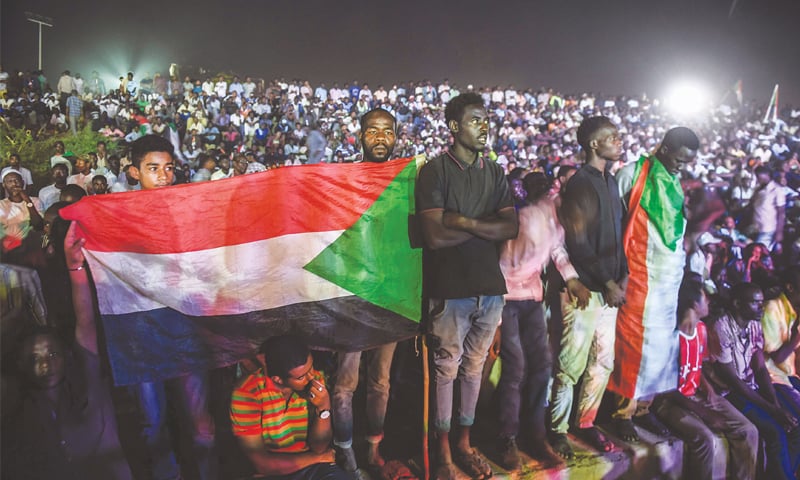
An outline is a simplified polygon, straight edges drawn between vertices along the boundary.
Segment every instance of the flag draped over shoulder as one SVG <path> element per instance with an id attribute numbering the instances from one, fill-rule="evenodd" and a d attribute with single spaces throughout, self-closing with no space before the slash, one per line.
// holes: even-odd
<path id="1" fill-rule="evenodd" d="M 380 163 L 299 166 L 216 181 L 152 190 L 88 197 L 60 212 L 65 219 L 78 221 L 78 232 L 86 238 L 85 254 L 93 275 L 115 384 L 123 385 L 169 378 L 194 371 L 231 364 L 248 355 L 267 337 L 284 333 L 302 333 L 315 348 L 357 351 L 416 335 L 421 313 L 421 251 L 410 248 L 408 221 L 414 212 L 414 185 L 419 161 L 412 158 Z"/>
<path id="2" fill-rule="evenodd" d="M 617 316 L 614 367 L 608 385 L 610 390 L 626 398 L 645 398 L 677 387 L 678 371 L 678 337 L 676 329 L 677 298 L 685 261 L 683 242 L 686 221 L 682 210 L 683 194 L 677 179 L 669 174 L 655 157 L 644 156 L 634 166 L 626 229 L 623 244 L 630 272 L 626 292 L 626 301 L 619 309 Z"/>
<path id="3" fill-rule="evenodd" d="M 634 178 L 639 178 L 646 161 L 650 168 L 645 169 L 646 185 L 641 194 L 640 204 L 657 230 L 662 241 L 670 250 L 675 251 L 679 241 L 682 241 L 685 227 L 685 220 L 683 214 L 684 194 L 678 177 L 670 174 L 659 160 L 642 158 L 637 162 Z"/>

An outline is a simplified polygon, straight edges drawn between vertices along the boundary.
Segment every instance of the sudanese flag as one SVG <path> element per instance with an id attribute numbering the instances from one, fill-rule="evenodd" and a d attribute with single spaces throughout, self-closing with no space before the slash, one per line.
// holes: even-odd
<path id="1" fill-rule="evenodd" d="M 410 158 L 386 162 L 337 165 L 321 164 L 291 167 L 215 181 L 151 190 L 88 197 L 60 211 L 63 218 L 78 221 L 79 233 L 86 238 L 85 253 L 96 287 L 99 307 L 115 384 L 124 385 L 170 378 L 194 371 L 232 364 L 249 355 L 266 337 L 287 333 L 302 334 L 316 348 L 357 351 L 417 335 L 421 313 L 421 251 L 410 246 L 409 226 L 414 210 L 414 184 L 422 159 Z"/>
<path id="2" fill-rule="evenodd" d="M 619 308 L 617 316 L 614 367 L 608 385 L 610 390 L 626 398 L 640 399 L 677 388 L 679 342 L 676 328 L 678 291 L 683 277 L 685 258 L 683 242 L 687 222 L 683 213 L 684 195 L 678 178 L 670 174 L 655 157 L 643 156 L 633 167 L 632 186 L 628 211 L 628 220 L 623 243 L 630 273 L 626 293 L 626 302 Z"/>

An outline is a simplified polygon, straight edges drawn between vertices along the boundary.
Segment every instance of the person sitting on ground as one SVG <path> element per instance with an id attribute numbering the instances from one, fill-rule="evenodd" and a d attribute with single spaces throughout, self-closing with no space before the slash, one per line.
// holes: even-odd
<path id="1" fill-rule="evenodd" d="M 130 191 L 140 190 L 141 188 L 138 180 L 128 173 L 132 165 L 126 165 L 123 169 L 121 175 L 125 177 L 125 181 L 118 181 L 112 185 L 111 189 L 111 193 L 116 193 Z"/>
<path id="2" fill-rule="evenodd" d="M 234 171 L 231 167 L 231 160 L 226 156 L 222 156 L 219 160 L 219 168 L 210 175 L 210 180 L 218 180 L 234 176 Z"/>
<path id="3" fill-rule="evenodd" d="M 267 478 L 302 479 L 349 480 L 350 476 L 336 464 L 332 443 L 331 399 L 321 374 L 314 369 L 312 356 L 306 343 L 297 336 L 284 335 L 270 338 L 261 344 L 258 357 L 263 367 L 244 378 L 233 392 L 230 410 L 233 432 L 256 471 Z"/>
<path id="4" fill-rule="evenodd" d="M 37 197 L 29 197 L 25 190 L 25 183 L 20 173 L 15 170 L 7 170 L 0 177 L 6 198 L 0 199 L 0 251 L 3 255 L 5 263 L 9 263 L 32 267 L 39 265 L 39 259 L 33 254 L 38 247 L 37 243 L 41 237 L 36 234 L 43 229 L 43 220 L 41 216 L 41 205 Z"/>
<path id="5" fill-rule="evenodd" d="M 91 181 L 91 186 L 93 194 L 95 195 L 108 193 L 108 181 L 106 175 L 95 175 Z"/>
<path id="6" fill-rule="evenodd" d="M 20 173 L 26 186 L 25 190 L 28 195 L 33 195 L 33 178 L 30 170 L 22 166 L 21 165 L 21 159 L 19 155 L 14 153 L 14 154 L 9 155 L 8 161 L 8 165 L 1 170 L 0 171 L 0 175 L 4 174 L 7 171 L 12 170 Z"/>
<path id="7" fill-rule="evenodd" d="M 233 159 L 232 166 L 232 176 L 237 176 L 244 175 L 247 171 L 249 163 L 245 155 L 241 154 L 236 154 Z"/>
<path id="8" fill-rule="evenodd" d="M 800 347 L 800 321 L 798 321 L 798 311 L 800 311 L 800 265 L 794 265 L 786 269 L 781 276 L 781 282 L 782 291 L 778 297 L 767 301 L 761 321 L 764 337 L 764 351 L 766 359 L 766 364 L 773 382 L 778 390 L 791 387 L 800 392 L 800 377 L 797 373 L 797 354 Z"/>
<path id="9" fill-rule="evenodd" d="M 59 199 L 60 202 L 74 203 L 78 201 L 87 195 L 87 192 L 83 188 L 76 184 L 69 184 L 62 190 Z"/>
<path id="10" fill-rule="evenodd" d="M 59 201 L 60 193 L 63 188 L 67 185 L 68 171 L 69 171 L 66 165 L 60 163 L 51 167 L 51 178 L 53 183 L 40 189 L 39 194 L 39 199 L 41 203 L 41 208 L 45 211 L 52 205 Z"/>
<path id="11" fill-rule="evenodd" d="M 696 273 L 686 273 L 679 291 L 677 316 L 680 347 L 678 389 L 657 395 L 654 401 L 654 412 L 670 429 L 685 442 L 688 460 L 686 470 L 696 479 L 712 479 L 715 451 L 715 434 L 722 433 L 726 438 L 730 448 L 728 472 L 732 478 L 743 480 L 754 478 L 758 445 L 758 430 L 750 421 L 723 397 L 718 394 L 703 374 L 704 362 L 707 357 L 707 331 L 702 319 L 708 315 L 709 305 L 702 276 Z"/>
<path id="12" fill-rule="evenodd" d="M 763 315 L 764 297 L 760 288 L 753 283 L 740 283 L 732 289 L 732 308 L 715 321 L 709 333 L 709 349 L 714 365 L 712 379 L 726 398 L 756 426 L 765 445 L 767 479 L 793 479 L 800 464 L 800 431 L 798 427 L 798 417 L 792 414 L 797 408 L 789 399 L 777 395 L 766 367 L 764 356 L 764 338 L 760 321 Z"/>
<path id="13" fill-rule="evenodd" d="M 769 251 L 764 244 L 754 242 L 749 244 L 744 248 L 741 261 L 732 263 L 729 267 L 728 272 L 729 281 L 734 285 L 743 282 L 752 282 L 761 285 L 767 280 L 773 276 L 774 270 L 774 265 Z"/>
<path id="14" fill-rule="evenodd" d="M 216 168 L 216 160 L 210 155 L 203 153 L 198 156 L 198 163 L 200 167 L 191 178 L 191 183 L 207 181 L 211 180 L 212 175 Z"/>
<path id="15" fill-rule="evenodd" d="M 83 188 L 86 192 L 91 193 L 91 181 L 94 176 L 94 171 L 91 167 L 91 162 L 87 157 L 80 156 L 75 161 L 75 165 L 74 169 L 75 173 L 67 178 L 67 184 L 75 184 Z"/>

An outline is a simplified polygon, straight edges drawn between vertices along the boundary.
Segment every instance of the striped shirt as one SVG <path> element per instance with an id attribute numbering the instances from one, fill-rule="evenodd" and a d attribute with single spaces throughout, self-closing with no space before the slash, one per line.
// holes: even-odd
<path id="1" fill-rule="evenodd" d="M 262 369 L 246 378 L 233 393 L 230 412 L 234 435 L 241 436 L 261 435 L 267 449 L 273 452 L 289 453 L 309 451 L 306 441 L 309 422 L 308 400 L 293 392 L 289 400 L 285 399 L 281 391 L 269 377 L 265 375 Z M 324 384 L 324 380 L 319 372 L 314 372 L 314 379 Z"/>

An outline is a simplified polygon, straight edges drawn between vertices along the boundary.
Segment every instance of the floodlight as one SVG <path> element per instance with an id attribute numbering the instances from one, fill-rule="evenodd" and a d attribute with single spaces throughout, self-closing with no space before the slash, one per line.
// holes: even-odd
<path id="1" fill-rule="evenodd" d="M 676 116 L 695 116 L 708 111 L 710 104 L 710 100 L 711 96 L 707 87 L 698 80 L 679 80 L 670 87 L 664 99 L 665 106 Z"/>

